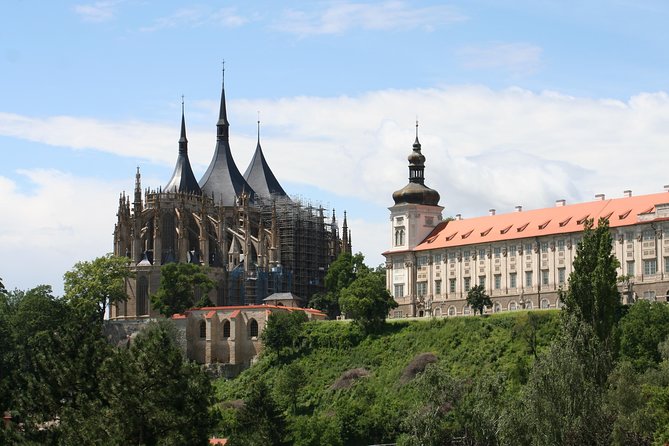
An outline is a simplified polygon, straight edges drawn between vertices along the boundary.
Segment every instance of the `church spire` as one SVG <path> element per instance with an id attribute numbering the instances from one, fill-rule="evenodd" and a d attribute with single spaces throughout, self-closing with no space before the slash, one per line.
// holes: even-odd
<path id="1" fill-rule="evenodd" d="M 186 155 L 187 153 L 188 141 L 186 137 L 185 116 L 184 101 L 184 97 L 182 94 L 182 110 L 181 129 L 181 133 L 179 141 L 179 155 Z"/>
<path id="2" fill-rule="evenodd" d="M 217 127 L 217 140 L 229 140 L 229 123 L 227 119 L 227 113 L 226 106 L 224 78 L 225 70 L 224 62 L 223 60 L 222 81 L 222 87 L 220 105 L 219 118 L 216 125 Z"/>
<path id="3" fill-rule="evenodd" d="M 137 166 L 135 182 L 134 196 L 133 209 L 136 216 L 142 211 L 142 200 L 141 181 L 140 168 Z"/>
<path id="4" fill-rule="evenodd" d="M 194 176 L 190 162 L 188 157 L 185 124 L 185 117 L 183 95 L 182 97 L 182 108 L 181 131 L 179 142 L 179 150 L 177 160 L 174 171 L 170 180 L 165 188 L 165 192 L 193 193 L 201 196 L 201 190 Z"/>
<path id="5" fill-rule="evenodd" d="M 273 173 L 266 160 L 263 153 L 260 142 L 260 120 L 257 121 L 258 129 L 257 145 L 251 161 L 244 174 L 244 178 L 255 192 L 259 195 L 265 197 L 281 197 L 282 199 L 289 200 L 287 195 Z"/>

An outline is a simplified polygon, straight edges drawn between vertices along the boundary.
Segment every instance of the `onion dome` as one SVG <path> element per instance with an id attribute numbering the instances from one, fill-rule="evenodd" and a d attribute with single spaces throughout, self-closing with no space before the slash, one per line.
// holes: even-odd
<path id="1" fill-rule="evenodd" d="M 401 189 L 393 193 L 393 199 L 396 204 L 416 204 L 437 206 L 439 202 L 440 196 L 436 190 L 431 189 L 424 185 L 424 167 L 425 157 L 421 152 L 421 145 L 418 138 L 418 123 L 416 123 L 416 138 L 414 143 L 412 152 L 408 155 L 409 167 L 409 183 Z"/>

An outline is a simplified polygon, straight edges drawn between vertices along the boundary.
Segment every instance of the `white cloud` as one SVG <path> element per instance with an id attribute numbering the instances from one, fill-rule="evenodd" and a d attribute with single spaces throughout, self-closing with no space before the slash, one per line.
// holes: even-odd
<path id="1" fill-rule="evenodd" d="M 279 31 L 300 35 L 337 34 L 356 28 L 368 30 L 404 30 L 420 28 L 430 31 L 438 26 L 466 19 L 451 6 L 442 5 L 423 7 L 416 7 L 404 1 L 387 1 L 379 3 L 336 2 L 321 10 L 312 11 L 296 10 L 286 10 L 278 21 L 274 24 L 273 28 Z"/>
<path id="2" fill-rule="evenodd" d="M 215 10 L 197 6 L 199 7 L 182 8 L 167 16 L 156 19 L 152 25 L 140 28 L 141 32 L 152 32 L 167 28 L 184 27 L 198 27 L 210 24 L 216 25 L 228 28 L 236 28 L 245 25 L 249 20 L 237 13 L 235 8 L 222 8 Z"/>
<path id="3" fill-rule="evenodd" d="M 573 97 L 554 92 L 537 93 L 515 87 L 498 91 L 476 86 L 455 86 L 433 89 L 377 91 L 354 97 L 297 97 L 274 100 L 236 100 L 228 103 L 228 115 L 232 122 L 231 144 L 237 165 L 243 173 L 255 145 L 254 125 L 258 110 L 263 111 L 262 147 L 274 172 L 282 183 L 314 185 L 344 200 L 354 197 L 366 200 L 371 214 L 348 212 L 356 251 L 361 248 L 371 263 L 376 265 L 387 246 L 385 208 L 392 204 L 391 193 L 407 184 L 407 156 L 414 141 L 414 116 L 420 117 L 420 139 L 426 159 L 426 184 L 440 192 L 445 217 L 460 213 L 467 217 L 485 214 L 492 207 L 499 213 L 510 212 L 516 204 L 527 209 L 552 206 L 557 198 L 572 202 L 592 200 L 596 192 L 619 197 L 626 188 L 637 194 L 656 192 L 669 182 L 664 167 L 669 164 L 669 96 L 665 93 L 641 93 L 626 100 Z M 176 156 L 178 124 L 112 123 L 67 117 L 41 119 L 0 113 L 0 134 L 61 146 L 94 149 L 126 156 L 141 157 L 171 166 Z M 217 99 L 207 105 L 212 125 L 207 131 L 189 132 L 189 146 L 196 176 L 200 177 L 211 158 L 215 139 L 214 125 L 218 111 Z M 108 220 L 96 235 L 96 242 L 110 245 L 114 210 L 100 210 Z M 51 197 L 45 206 L 55 213 L 56 202 L 71 201 L 79 187 Z M 65 240 L 72 225 L 51 225 L 50 235 L 62 231 Z M 17 197 L 17 193 L 5 179 L 0 196 Z M 21 208 L 20 194 L 12 203 L 0 202 L 0 209 Z M 58 175 L 50 175 L 50 182 L 67 185 Z M 21 211 L 16 220 L 36 218 Z M 103 204 L 115 207 L 115 195 L 108 202 Z M 155 183 L 144 183 L 155 188 L 168 178 Z M 246 135 L 238 129 L 248 122 Z M 129 189 L 127 183 L 113 190 Z M 32 257 L 44 255 L 38 249 Z M 37 210 L 42 202 L 31 205 Z M 13 232 L 26 238 L 29 234 Z"/>
<path id="4" fill-rule="evenodd" d="M 460 48 L 457 52 L 460 62 L 465 68 L 474 69 L 500 69 L 514 75 L 527 75 L 532 74 L 539 70 L 541 63 L 542 48 L 528 43 L 507 43 L 498 42 L 485 45 L 472 45 Z"/>
<path id="5" fill-rule="evenodd" d="M 80 16 L 84 21 L 93 22 L 102 22 L 111 20 L 115 17 L 117 5 L 122 2 L 119 0 L 110 0 L 108 1 L 100 1 L 88 4 L 79 4 L 74 6 L 74 12 Z"/>

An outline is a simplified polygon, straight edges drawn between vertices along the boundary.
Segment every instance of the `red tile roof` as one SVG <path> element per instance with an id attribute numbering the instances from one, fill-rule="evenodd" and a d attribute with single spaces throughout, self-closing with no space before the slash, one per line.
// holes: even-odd
<path id="1" fill-rule="evenodd" d="M 583 225 L 586 219 L 608 218 L 611 228 L 635 225 L 639 222 L 639 214 L 652 213 L 656 205 L 669 204 L 669 192 L 595 201 L 534 210 L 484 216 L 440 223 L 414 250 L 419 251 L 503 241 L 579 232 L 583 230 Z"/>

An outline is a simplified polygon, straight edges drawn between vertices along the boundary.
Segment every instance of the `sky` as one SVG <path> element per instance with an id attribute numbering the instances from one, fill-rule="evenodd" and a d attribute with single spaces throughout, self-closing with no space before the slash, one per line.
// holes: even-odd
<path id="1" fill-rule="evenodd" d="M 244 173 L 255 148 L 258 118 L 264 155 L 288 195 L 335 210 L 340 222 L 346 210 L 354 251 L 363 253 L 369 266 L 379 265 L 390 243 L 389 212 L 393 192 L 407 184 L 409 155 L 417 128 L 426 160 L 426 184 L 440 193 L 444 217 L 461 214 L 463 218 L 512 211 L 517 204 L 527 209 L 553 206 L 559 198 L 571 203 L 594 200 L 595 193 L 620 198 L 628 188 L 635 195 L 660 192 L 669 181 L 669 144 L 669 3 L 658 0 L 559 1 L 555 0 L 381 1 L 229 1 L 123 0 L 79 1 L 4 0 L 0 5 L 0 239 L 0 277 L 7 289 L 52 285 L 56 294 L 62 294 L 62 275 L 78 261 L 92 259 L 112 251 L 119 192 L 132 193 L 136 167 L 140 167 L 143 188 L 164 187 L 171 175 L 178 152 L 182 94 L 184 98 L 190 157 L 196 177 L 201 178 L 213 155 L 223 62 L 233 156 L 240 171 Z"/>

